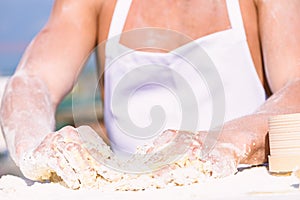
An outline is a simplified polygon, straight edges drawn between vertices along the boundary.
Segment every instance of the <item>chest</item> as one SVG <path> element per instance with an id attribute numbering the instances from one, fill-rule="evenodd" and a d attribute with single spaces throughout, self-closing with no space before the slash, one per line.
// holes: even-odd
<path id="1" fill-rule="evenodd" d="M 122 28 L 122 32 L 127 32 L 136 29 L 140 29 L 149 27 L 153 27 L 166 30 L 176 31 L 184 37 L 194 40 L 207 35 L 230 28 L 230 23 L 227 11 L 225 0 L 166 0 L 162 1 L 158 0 L 133 0 L 130 6 L 128 13 L 125 18 L 125 23 Z M 143 37 L 137 37 L 131 38 L 122 37 L 120 42 L 132 48 L 132 45 L 137 45 L 137 43 L 141 46 L 145 46 L 149 37 L 153 45 L 170 42 L 171 40 L 174 48 L 184 44 L 185 42 L 177 38 L 169 38 L 173 36 L 167 36 L 163 34 L 154 34 L 150 32 L 147 34 L 143 34 Z M 109 27 L 103 27 L 103 28 L 100 34 L 100 40 L 106 40 Z M 113 5 L 106 15 L 107 16 L 112 16 L 115 5 Z M 108 25 L 110 23 L 103 23 Z"/>
<path id="2" fill-rule="evenodd" d="M 130 48 L 136 49 L 138 47 L 149 46 L 149 41 L 154 46 L 160 46 L 165 43 L 167 50 L 163 49 L 147 49 L 140 48 L 141 51 L 163 51 L 168 52 L 193 40 L 218 32 L 226 30 L 231 28 L 231 23 L 229 16 L 226 0 L 166 0 L 162 1 L 156 0 L 132 0 L 129 10 L 125 17 L 125 22 L 122 28 L 121 32 L 129 32 L 136 29 L 141 29 L 149 27 L 153 27 L 165 30 L 169 30 L 176 31 L 178 34 L 154 34 L 150 31 L 143 32 L 143 34 L 127 34 L 131 36 L 126 38 L 126 34 L 123 34 L 120 40 L 120 43 Z M 245 0 L 240 0 L 239 3 L 248 44 L 255 67 L 259 77 L 263 81 L 262 61 L 260 49 L 258 23 L 256 9 L 253 1 Z M 103 6 L 102 11 L 99 16 L 99 29 L 98 42 L 101 43 L 107 39 L 111 21 L 117 1 L 106 1 Z M 178 35 L 183 37 L 178 39 Z"/>

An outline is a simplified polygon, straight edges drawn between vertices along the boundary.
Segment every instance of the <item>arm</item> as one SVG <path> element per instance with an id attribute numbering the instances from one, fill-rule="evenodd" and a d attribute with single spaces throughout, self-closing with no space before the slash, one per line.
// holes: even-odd
<path id="1" fill-rule="evenodd" d="M 85 60 L 95 45 L 96 41 L 97 25 L 97 4 L 95 0 L 79 0 L 75 1 L 67 0 L 60 0 L 55 2 L 52 13 L 48 22 L 38 35 L 34 39 L 28 47 L 15 73 L 9 82 L 4 95 L 1 113 L 1 121 L 7 144 L 12 157 L 18 166 L 21 158 L 24 153 L 37 147 L 46 136 L 49 133 L 54 130 L 54 116 L 56 107 L 65 95 L 70 91 Z"/>
<path id="2" fill-rule="evenodd" d="M 265 143 L 268 130 L 268 121 L 269 117 L 274 115 L 300 112 L 300 18 L 300 1 L 296 0 L 288 0 L 284 1 L 278 0 L 256 0 L 259 19 L 260 36 L 264 58 L 265 71 L 273 94 L 254 114 L 250 115 L 225 123 L 214 150 L 208 156 L 215 163 L 216 170 L 223 175 L 231 174 L 235 170 L 238 163 L 258 164 L 265 161 L 268 148 Z"/>

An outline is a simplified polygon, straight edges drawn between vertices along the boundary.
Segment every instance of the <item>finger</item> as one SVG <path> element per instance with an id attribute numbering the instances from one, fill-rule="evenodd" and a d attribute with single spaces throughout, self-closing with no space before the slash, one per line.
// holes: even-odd
<path id="1" fill-rule="evenodd" d="M 77 128 L 78 134 L 81 140 L 81 143 L 86 150 L 98 161 L 102 163 L 106 163 L 107 160 L 112 160 L 114 156 L 115 156 L 110 148 L 103 140 L 93 129 L 88 126 L 81 126 Z"/>
<path id="2" fill-rule="evenodd" d="M 34 180 L 40 181 L 47 180 L 50 178 L 51 174 L 51 169 L 50 171 L 48 164 L 47 166 L 47 162 L 43 162 L 45 157 L 43 156 L 38 156 L 38 158 L 35 157 L 32 152 L 26 152 L 22 157 L 19 164 L 20 164 L 20 169 L 24 176 L 29 179 Z M 39 159 L 41 157 L 44 159 Z"/>
<path id="3" fill-rule="evenodd" d="M 221 160 L 219 160 L 213 163 L 212 166 L 212 176 L 215 177 L 221 177 L 219 178 L 225 177 L 231 175 L 233 175 L 237 170 L 237 169 L 235 161 L 229 158 L 224 158 Z"/>
<path id="4" fill-rule="evenodd" d="M 94 186 L 97 180 L 97 172 L 94 168 L 99 168 L 99 164 L 93 159 L 91 155 L 89 155 L 87 151 L 83 148 L 82 148 L 80 144 L 69 142 L 71 143 L 66 143 L 62 149 L 64 155 L 66 159 L 72 167 L 78 178 L 82 187 L 89 187 Z"/>
<path id="5" fill-rule="evenodd" d="M 156 146 L 161 146 L 167 144 L 173 140 L 176 136 L 177 135 L 177 131 L 173 130 L 167 130 L 165 131 L 154 140 L 153 145 Z"/>
<path id="6" fill-rule="evenodd" d="M 49 168 L 53 171 L 65 182 L 67 186 L 73 189 L 77 189 L 80 187 L 80 183 L 78 175 L 74 170 L 72 166 L 68 160 L 66 158 L 63 152 L 57 148 L 52 150 L 54 151 L 53 152 L 49 154 L 48 158 L 49 158 L 47 163 L 48 163 Z"/>
<path id="7" fill-rule="evenodd" d="M 59 146 L 59 144 L 63 142 L 64 141 L 66 137 L 65 137 L 60 133 L 62 132 L 54 132 L 56 133 L 49 134 L 44 140 L 41 144 L 36 150 L 37 152 L 41 152 L 44 156 L 48 159 L 47 163 L 51 170 L 57 174 L 66 184 L 69 188 L 75 189 L 79 188 L 80 184 L 79 183 L 79 178 L 78 178 L 76 173 L 68 161 L 63 153 L 63 152 Z M 67 129 L 71 130 L 73 129 L 69 128 Z"/>
<path id="8" fill-rule="evenodd" d="M 78 133 L 82 141 L 82 146 L 88 153 L 90 155 L 94 158 L 89 160 L 93 161 L 92 162 L 92 167 L 93 165 L 96 170 L 99 175 L 104 179 L 110 181 L 117 181 L 121 179 L 122 177 L 122 172 L 120 172 L 120 169 L 125 169 L 123 163 L 124 165 L 124 161 L 122 161 L 119 157 L 114 154 L 108 145 L 104 141 L 91 127 L 87 126 L 81 126 L 77 128 Z M 96 161 L 98 167 L 95 167 L 94 161 L 95 163 Z M 125 165 L 128 166 L 128 164 Z"/>
<path id="9" fill-rule="evenodd" d="M 175 162 L 179 160 L 184 156 L 185 156 L 191 147 L 192 143 L 192 137 L 190 133 L 186 132 L 171 131 L 167 131 L 166 133 L 162 135 L 162 137 L 166 137 L 161 140 L 165 142 L 164 146 L 160 146 L 149 153 L 147 155 L 148 159 L 145 163 L 146 165 L 151 167 L 152 168 L 159 169 Z"/>
<path id="10" fill-rule="evenodd" d="M 20 164 L 20 168 L 26 177 L 35 180 L 48 180 L 54 178 L 55 174 L 61 178 L 65 182 L 68 187 L 75 189 L 79 188 L 79 182 L 73 169 L 72 169 L 62 153 L 60 153 L 55 144 L 51 142 L 50 138 L 53 139 L 53 135 L 48 137 L 43 141 L 39 147 L 35 149 L 32 153 L 27 153 L 22 160 Z"/>
<path id="11" fill-rule="evenodd" d="M 72 127 L 65 127 L 58 132 L 64 136 L 64 140 L 59 142 L 59 147 L 74 170 L 78 176 L 81 183 L 81 187 L 89 187 L 95 185 L 97 178 L 105 179 L 107 181 L 115 181 L 121 179 L 121 173 L 120 173 L 105 166 L 118 166 L 117 160 L 113 153 L 106 143 L 100 138 L 94 130 L 87 126 L 82 126 L 76 129 Z"/>
<path id="12" fill-rule="evenodd" d="M 227 151 L 223 149 L 219 149 L 215 148 L 213 151 L 212 150 L 206 159 L 206 160 L 211 163 L 212 171 L 212 176 L 215 177 L 225 177 L 231 175 L 235 173 L 237 169 L 237 163 L 233 156 L 231 156 L 231 152 Z"/>
<path id="13" fill-rule="evenodd" d="M 45 138 L 38 147 L 33 150 L 34 151 L 27 152 L 24 154 L 20 164 L 20 168 L 24 175 L 25 176 L 33 180 L 37 180 L 41 181 L 50 179 L 51 175 L 54 171 L 50 168 L 49 167 L 48 163 L 49 159 L 53 154 L 55 150 L 55 147 L 52 142 L 54 140 L 59 140 L 60 136 L 55 133 L 49 133 Z"/>
<path id="14" fill-rule="evenodd" d="M 64 127 L 58 131 L 56 132 L 62 136 L 64 141 L 67 142 L 75 142 L 80 143 L 81 141 L 81 140 L 80 136 L 75 128 L 71 126 L 66 126 Z"/>

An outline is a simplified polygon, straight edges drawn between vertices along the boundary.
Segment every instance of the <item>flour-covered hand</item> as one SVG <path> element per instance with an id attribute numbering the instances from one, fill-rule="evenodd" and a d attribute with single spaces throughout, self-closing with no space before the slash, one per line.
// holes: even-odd
<path id="1" fill-rule="evenodd" d="M 90 185 L 93 185 L 97 177 L 97 168 L 100 167 L 98 161 L 97 163 L 84 146 L 82 139 L 77 130 L 71 126 L 67 126 L 56 132 L 50 133 L 46 136 L 39 146 L 31 151 L 25 153 L 20 162 L 20 169 L 26 177 L 35 180 L 45 180 L 58 178 L 63 180 L 64 183 L 69 187 L 73 189 Z"/>

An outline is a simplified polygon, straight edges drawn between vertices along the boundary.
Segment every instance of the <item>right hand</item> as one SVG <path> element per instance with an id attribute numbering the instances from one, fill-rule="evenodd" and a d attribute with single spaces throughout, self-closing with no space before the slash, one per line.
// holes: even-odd
<path id="1" fill-rule="evenodd" d="M 60 178 L 69 187 L 73 189 L 77 189 L 80 187 L 92 186 L 96 181 L 98 174 L 96 170 L 100 168 L 100 164 L 94 159 L 84 146 L 84 143 L 77 129 L 70 126 L 67 126 L 56 132 L 48 134 L 40 144 L 39 146 L 32 150 L 25 153 L 20 161 L 20 168 L 24 175 L 26 177 L 33 180 L 44 180 L 61 181 Z M 102 155 L 107 156 L 111 155 Z"/>

